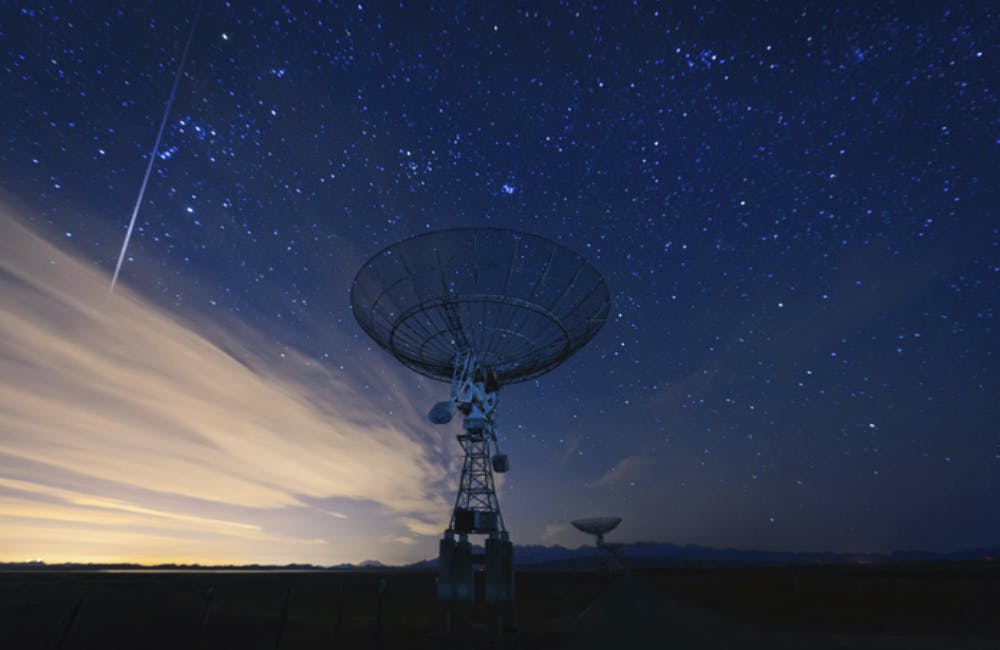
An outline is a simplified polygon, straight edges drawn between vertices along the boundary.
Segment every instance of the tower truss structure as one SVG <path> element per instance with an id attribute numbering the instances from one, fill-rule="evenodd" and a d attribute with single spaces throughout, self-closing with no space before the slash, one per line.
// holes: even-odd
<path id="1" fill-rule="evenodd" d="M 451 399 L 437 403 L 428 415 L 432 422 L 445 425 L 460 413 L 463 432 L 457 436 L 464 455 L 458 490 L 449 524 L 440 542 L 437 594 L 444 607 L 446 628 L 465 617 L 473 598 L 473 566 L 486 565 L 485 601 L 495 607 L 498 632 L 513 621 L 514 576 L 512 547 L 496 493 L 494 474 L 509 471 L 509 459 L 499 449 L 496 413 L 498 390 L 504 385 L 535 378 L 559 365 L 593 338 L 607 319 L 610 303 L 608 287 L 595 267 L 570 249 L 545 238 L 511 230 L 492 228 L 460 228 L 421 234 L 389 246 L 368 259 L 356 276 L 351 291 L 351 308 L 362 329 L 403 364 L 421 374 L 451 384 Z M 484 553 L 473 553 L 469 535 L 485 535 Z"/>

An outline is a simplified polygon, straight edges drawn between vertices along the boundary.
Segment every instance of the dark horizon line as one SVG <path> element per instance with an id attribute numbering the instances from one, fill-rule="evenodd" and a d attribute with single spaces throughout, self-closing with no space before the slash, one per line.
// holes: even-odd
<path id="1" fill-rule="evenodd" d="M 695 544 L 680 545 L 667 542 L 635 542 L 622 544 L 625 561 L 641 565 L 712 562 L 755 564 L 797 563 L 826 564 L 861 563 L 888 563 L 912 561 L 937 561 L 1000 560 L 1000 546 L 966 548 L 948 552 L 901 549 L 884 552 L 858 551 L 774 551 L 770 550 L 708 547 Z M 126 561 L 114 562 L 59 562 L 49 563 L 43 560 L 0 561 L 0 571 L 8 571 L 13 568 L 34 569 L 52 569 L 61 568 L 154 570 L 159 569 L 232 570 L 287 570 L 404 569 L 425 568 L 433 565 L 437 559 L 431 558 L 403 564 L 386 564 L 376 559 L 327 565 L 299 562 L 280 564 L 211 564 L 172 562 L 153 564 Z M 596 546 L 584 545 L 573 548 L 556 545 L 515 545 L 515 559 L 519 548 L 526 553 L 521 554 L 520 566 L 560 564 L 601 555 Z"/>

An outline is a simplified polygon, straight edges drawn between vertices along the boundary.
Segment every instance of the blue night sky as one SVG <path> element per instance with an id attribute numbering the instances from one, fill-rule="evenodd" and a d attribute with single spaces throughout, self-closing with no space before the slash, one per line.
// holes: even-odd
<path id="1" fill-rule="evenodd" d="M 434 556 L 458 481 L 460 424 L 433 427 L 424 414 L 449 388 L 408 371 L 364 336 L 349 309 L 350 282 L 361 264 L 381 247 L 419 232 L 457 226 L 495 226 L 537 233 L 582 254 L 604 275 L 612 295 L 611 317 L 592 342 L 550 374 L 502 390 L 500 437 L 513 466 L 499 490 L 505 519 L 515 543 L 589 544 L 568 520 L 612 513 L 625 521 L 608 539 L 788 550 L 883 551 L 901 548 L 943 550 L 1000 544 L 1000 361 L 996 318 L 1000 283 L 998 15 L 989 2 L 573 3 L 204 3 L 115 292 L 106 293 L 198 4 L 189 2 L 0 4 L 0 191 L 0 560 L 271 562 L 412 561 Z"/>

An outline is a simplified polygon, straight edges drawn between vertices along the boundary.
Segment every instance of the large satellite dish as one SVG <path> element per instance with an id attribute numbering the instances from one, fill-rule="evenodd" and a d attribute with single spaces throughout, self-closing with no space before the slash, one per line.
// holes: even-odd
<path id="1" fill-rule="evenodd" d="M 472 351 L 481 367 L 491 370 L 500 385 L 528 380 L 549 371 L 587 343 L 605 323 L 609 308 L 609 291 L 597 270 L 576 252 L 544 238 L 511 230 L 491 228 L 464 228 L 423 233 L 390 246 L 371 257 L 357 274 L 350 294 L 353 312 L 363 330 L 405 365 L 424 375 L 444 381 L 452 381 L 457 354 Z"/>
<path id="2" fill-rule="evenodd" d="M 439 548 L 438 599 L 445 605 L 445 630 L 450 631 L 454 618 L 468 620 L 468 605 L 473 599 L 473 563 L 486 563 L 485 598 L 499 614 L 497 632 L 513 619 L 513 551 L 496 496 L 493 474 L 509 471 L 509 460 L 499 449 L 496 431 L 496 399 L 501 386 L 538 377 L 558 365 L 588 342 L 604 324 L 610 307 L 608 287 L 596 269 L 580 255 L 548 239 L 511 230 L 492 228 L 462 228 L 424 233 L 389 246 L 372 256 L 357 273 L 351 291 L 351 308 L 362 329 L 406 366 L 430 378 L 451 382 L 451 399 L 436 404 L 427 416 L 435 424 L 447 424 L 458 413 L 462 417 L 464 433 L 457 436 L 465 455 L 455 506 Z M 469 534 L 487 535 L 484 555 L 473 554 Z"/>

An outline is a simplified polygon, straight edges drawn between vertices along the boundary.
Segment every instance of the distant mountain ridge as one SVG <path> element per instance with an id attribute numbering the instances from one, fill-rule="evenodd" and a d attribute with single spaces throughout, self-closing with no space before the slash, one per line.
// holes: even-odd
<path id="1" fill-rule="evenodd" d="M 626 565 L 637 568 L 696 564 L 714 566 L 757 566 L 913 562 L 1000 561 L 1000 546 L 968 549 L 945 553 L 908 550 L 900 550 L 886 553 L 788 552 L 734 549 L 652 542 L 622 544 L 621 555 Z M 407 565 L 399 566 L 386 565 L 376 560 L 367 560 L 358 564 L 346 563 L 330 566 L 320 566 L 308 564 L 266 565 L 217 565 L 177 564 L 143 565 L 132 563 L 89 564 L 71 563 L 48 564 L 40 561 L 0 563 L 0 571 L 30 571 L 34 570 L 63 571 L 88 570 L 119 571 L 260 571 L 385 570 L 432 570 L 437 568 L 437 558 L 432 558 Z M 572 549 L 561 546 L 516 545 L 514 551 L 515 565 L 523 569 L 585 569 L 599 566 L 602 555 L 595 546 L 582 546 Z"/>
<path id="2" fill-rule="evenodd" d="M 621 546 L 621 557 L 628 566 L 647 567 L 690 564 L 764 566 L 784 565 L 913 562 L 933 562 L 987 560 L 1000 560 L 1000 547 L 969 549 L 946 553 L 901 550 L 888 553 L 789 552 L 734 549 L 730 548 L 720 549 L 695 545 L 679 545 L 655 542 L 636 542 Z M 598 560 L 601 554 L 595 546 L 582 546 L 572 549 L 561 546 L 524 545 L 514 547 L 515 564 L 522 568 L 570 568 L 576 565 Z M 405 568 L 436 568 L 437 559 L 427 559 Z"/>

